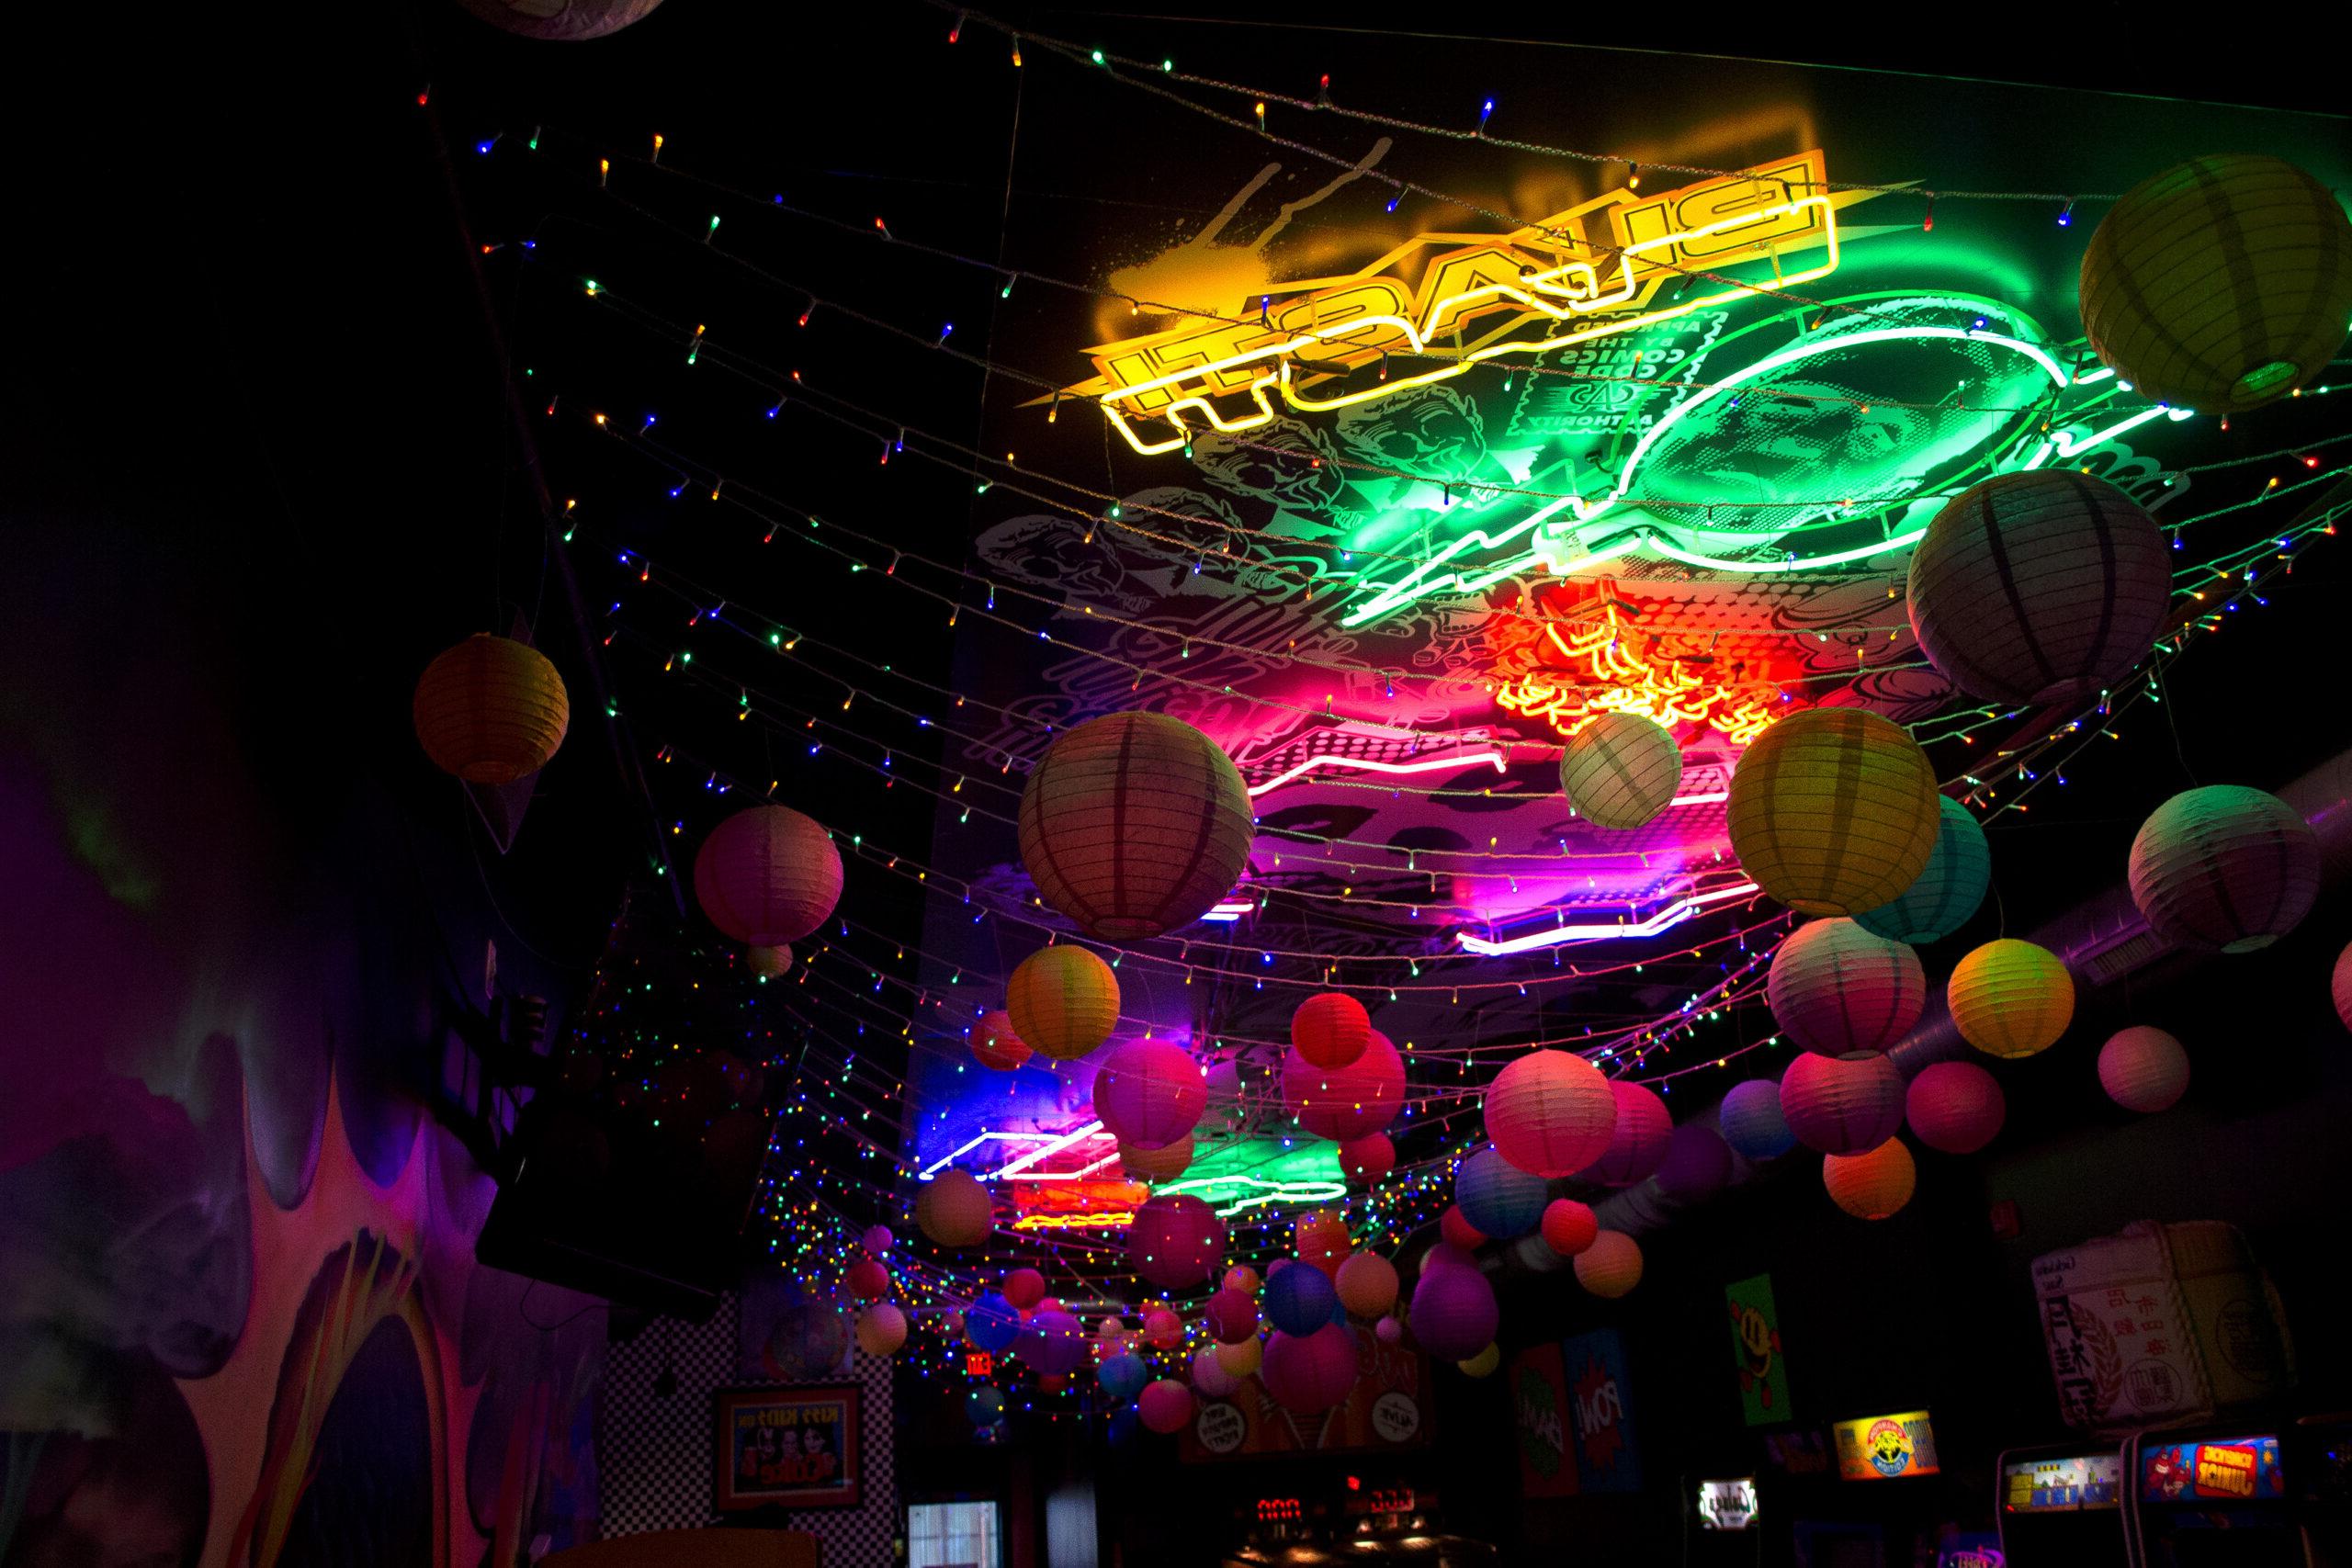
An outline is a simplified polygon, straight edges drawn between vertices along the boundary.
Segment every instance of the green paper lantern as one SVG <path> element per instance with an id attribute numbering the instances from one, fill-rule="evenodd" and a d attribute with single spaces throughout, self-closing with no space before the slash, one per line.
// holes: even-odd
<path id="1" fill-rule="evenodd" d="M 1965 807 L 1947 796 L 1940 796 L 1939 835 L 1925 869 L 1907 889 L 1893 900 L 1854 917 L 1856 923 L 1870 932 L 1917 946 L 1938 941 L 1953 934 L 1975 914 L 1989 887 L 1991 862 L 1988 841 L 1980 824 Z"/>

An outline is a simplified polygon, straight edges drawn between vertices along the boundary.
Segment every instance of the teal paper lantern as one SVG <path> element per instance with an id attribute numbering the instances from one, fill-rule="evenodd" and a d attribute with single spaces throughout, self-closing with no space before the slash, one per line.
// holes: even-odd
<path id="1" fill-rule="evenodd" d="M 1910 887 L 1891 901 L 1854 917 L 1859 925 L 1876 935 L 1917 946 L 1939 941 L 1954 933 L 1974 915 L 1989 888 L 1991 861 L 1988 842 L 1980 824 L 1964 806 L 1946 795 L 1939 798 L 1939 830 L 1926 867 Z"/>

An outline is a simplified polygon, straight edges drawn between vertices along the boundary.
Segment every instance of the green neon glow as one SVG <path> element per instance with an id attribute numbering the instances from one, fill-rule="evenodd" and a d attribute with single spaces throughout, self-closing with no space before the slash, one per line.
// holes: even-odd
<path id="1" fill-rule="evenodd" d="M 1183 1179 L 1157 1186 L 1154 1192 L 1164 1194 L 1188 1192 L 1204 1199 L 1220 1217 L 1228 1217 L 1251 1208 L 1275 1204 L 1308 1204 L 1336 1201 L 1345 1197 L 1348 1190 L 1344 1181 L 1277 1181 L 1236 1174 L 1216 1177 Z"/>

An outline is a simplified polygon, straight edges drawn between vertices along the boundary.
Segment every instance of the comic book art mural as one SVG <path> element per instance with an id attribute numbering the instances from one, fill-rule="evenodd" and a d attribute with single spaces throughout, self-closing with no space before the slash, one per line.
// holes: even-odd
<path id="1" fill-rule="evenodd" d="M 1515 1355 L 1510 1366 L 1510 1390 L 1518 1438 L 1521 1496 L 1531 1498 L 1574 1495 L 1577 1490 L 1577 1476 L 1560 1346 L 1554 1343 L 1527 1348 Z"/>
<path id="2" fill-rule="evenodd" d="M 1641 1485 L 1641 1469 L 1623 1337 L 1615 1329 L 1600 1329 L 1569 1337 L 1559 1346 L 1574 1428 L 1573 1451 L 1580 1491 L 1589 1493 L 1637 1491 Z"/>
<path id="3" fill-rule="evenodd" d="M 1745 1423 L 1753 1426 L 1793 1420 L 1776 1307 L 1770 1275 L 1760 1275 L 1727 1285 L 1726 1296 Z"/>

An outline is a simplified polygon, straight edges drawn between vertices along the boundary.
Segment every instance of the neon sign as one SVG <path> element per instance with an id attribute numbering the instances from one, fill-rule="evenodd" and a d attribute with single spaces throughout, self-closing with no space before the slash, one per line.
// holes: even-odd
<path id="1" fill-rule="evenodd" d="M 1792 710 L 1781 687 L 1749 674 L 1743 660 L 1718 667 L 1712 660 L 1660 658 L 1656 637 L 1627 624 L 1637 614 L 1603 583 L 1600 617 L 1571 630 L 1555 621 L 1544 626 L 1546 643 L 1567 661 L 1565 671 L 1540 670 L 1506 681 L 1494 694 L 1503 709 L 1545 719 L 1563 736 L 1572 737 L 1609 712 L 1628 712 L 1646 716 L 1670 729 L 1682 725 L 1713 729 L 1730 744 L 1744 746 L 1775 719 Z"/>
<path id="2" fill-rule="evenodd" d="M 1098 377 L 1068 390 L 1096 399 L 1110 423 L 1139 454 L 1167 453 L 1190 442 L 1188 415 L 1226 434 L 1268 425 L 1276 416 L 1269 388 L 1297 412 L 1329 412 L 1449 379 L 1490 358 L 1545 351 L 1688 314 L 1753 292 L 1736 286 L 1690 292 L 1690 278 L 1747 261 L 1770 260 L 1777 287 L 1793 287 L 1829 275 L 1839 265 L 1835 211 L 1864 193 L 1828 194 L 1825 155 L 1817 150 L 1645 198 L 1620 188 L 1503 236 L 1420 234 L 1352 274 L 1285 285 L 1280 310 L 1266 295 L 1257 321 L 1200 322 L 1091 348 Z M 1377 362 L 1384 367 L 1379 384 L 1321 395 L 1312 390 Z M 1385 371 L 1390 353 L 1442 359 L 1437 367 L 1390 378 Z M 1782 253 L 1820 247 L 1817 264 L 1783 272 Z M 1668 306 L 1647 309 L 1669 278 L 1686 285 Z M 1173 433 L 1157 439 L 1136 428 L 1137 418 L 1162 420 Z M 1217 400 L 1246 398 L 1248 408 L 1229 416 Z M 1400 276 L 1419 261 L 1418 285 Z"/>

